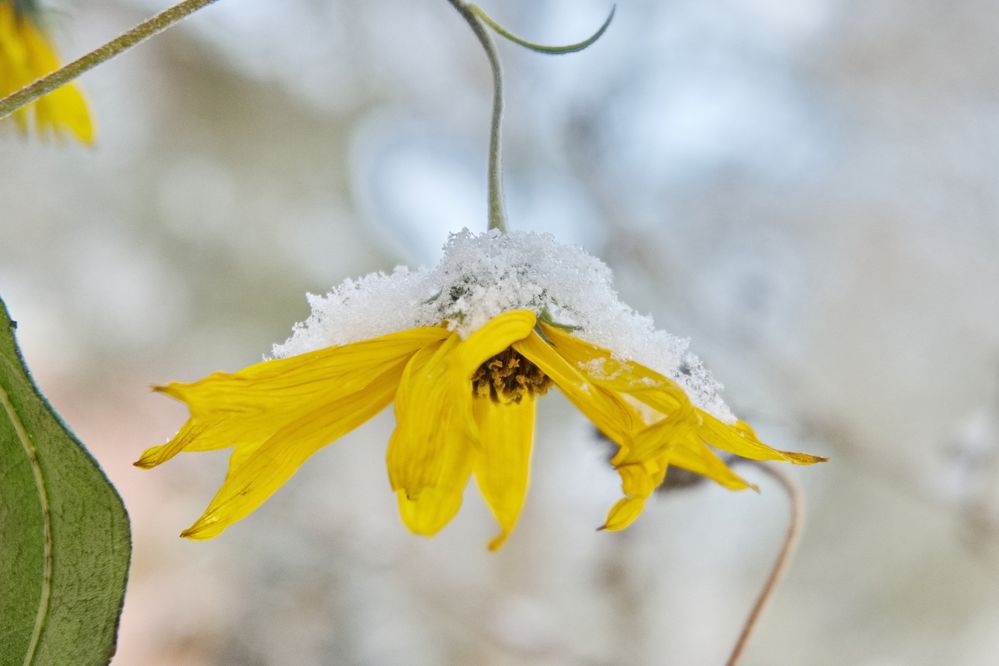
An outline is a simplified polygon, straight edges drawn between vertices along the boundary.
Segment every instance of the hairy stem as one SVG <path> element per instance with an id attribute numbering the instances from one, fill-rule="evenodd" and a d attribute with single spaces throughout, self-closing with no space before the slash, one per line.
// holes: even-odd
<path id="1" fill-rule="evenodd" d="M 193 13 L 218 0 L 184 0 L 136 26 L 96 49 L 50 74 L 41 78 L 0 100 L 0 119 L 6 117 L 22 107 L 55 90 L 96 66 L 119 55 L 152 36 L 168 28 Z"/>
<path id="2" fill-rule="evenodd" d="M 486 53 L 492 70 L 493 80 L 493 101 L 488 162 L 488 177 L 489 229 L 507 230 L 502 189 L 502 176 L 501 131 L 503 111 L 503 82 L 501 65 L 495 44 L 482 22 L 470 6 L 461 0 L 447 0 L 467 22 L 478 39 Z"/>

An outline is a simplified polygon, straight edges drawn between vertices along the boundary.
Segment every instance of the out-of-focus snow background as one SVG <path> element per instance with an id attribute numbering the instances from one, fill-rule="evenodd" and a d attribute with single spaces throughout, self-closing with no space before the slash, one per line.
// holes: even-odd
<path id="1" fill-rule="evenodd" d="M 186 454 L 149 473 L 129 466 L 146 446 L 167 439 L 185 418 L 184 408 L 148 391 L 149 384 L 252 364 L 308 313 L 304 292 L 323 292 L 346 277 L 406 264 L 432 264 L 449 230 L 485 227 L 484 172 L 490 83 L 484 58 L 467 27 L 444 1 L 223 0 L 178 28 L 82 78 L 101 130 L 95 150 L 0 138 L 0 284 L 36 378 L 121 490 L 134 522 L 135 554 L 116 664 L 717 664 L 725 658 L 776 550 L 786 519 L 782 494 L 763 477 L 761 496 L 704 486 L 661 496 L 625 534 L 594 533 L 618 489 L 590 427 L 559 397 L 541 403 L 531 494 L 518 531 L 500 554 L 484 551 L 495 528 L 472 486 L 460 516 L 434 541 L 409 535 L 398 520 L 382 462 L 392 419 L 388 413 L 317 455 L 262 509 L 212 542 L 187 542 L 176 537 L 206 505 L 224 474 L 226 454 Z M 508 202 L 513 227 L 551 232 L 610 263 L 623 298 L 692 345 L 725 384 L 728 403 L 776 446 L 832 456 L 826 466 L 791 470 L 806 488 L 810 513 L 799 555 L 749 648 L 746 664 L 992 664 L 999 647 L 999 66 L 997 1 L 623 0 L 605 38 L 585 53 L 554 59 L 502 44 L 509 88 L 506 142 Z M 574 42 L 600 24 L 609 6 L 594 0 L 513 0 L 482 3 L 497 19 L 531 39 Z M 64 57 L 74 57 L 163 6 L 152 0 L 64 1 L 53 18 Z"/>

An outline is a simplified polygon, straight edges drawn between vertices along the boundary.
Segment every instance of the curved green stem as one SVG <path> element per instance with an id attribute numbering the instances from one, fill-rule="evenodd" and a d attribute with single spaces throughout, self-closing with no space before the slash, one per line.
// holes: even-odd
<path id="1" fill-rule="evenodd" d="M 600 38 L 611 24 L 616 11 L 616 5 L 612 6 L 610 13 L 604 22 L 594 34 L 582 41 L 566 45 L 544 45 L 532 42 L 522 38 L 513 33 L 494 20 L 481 8 L 473 4 L 468 4 L 468 9 L 501 36 L 514 43 L 533 51 L 545 54 L 556 55 L 574 53 L 586 49 Z"/>
<path id="2" fill-rule="evenodd" d="M 488 228 L 506 232 L 506 223 L 502 190 L 502 169 L 501 140 L 502 118 L 504 102 L 502 69 L 496 47 L 485 26 L 487 26 L 503 37 L 519 45 L 534 51 L 547 54 L 566 54 L 583 50 L 598 40 L 608 28 L 615 15 L 616 5 L 612 7 L 608 17 L 595 33 L 583 41 L 563 46 L 550 46 L 537 44 L 519 37 L 491 18 L 486 12 L 476 5 L 459 0 L 447 0 L 467 22 L 483 47 L 489 60 L 493 76 L 493 107 L 491 123 L 488 165 L 488 187 L 489 219 Z"/>
<path id="3" fill-rule="evenodd" d="M 490 138 L 488 162 L 488 196 L 489 214 L 488 230 L 497 229 L 503 232 L 507 231 L 502 188 L 502 155 L 501 136 L 503 109 L 504 103 L 502 69 L 496 46 L 471 5 L 467 5 L 461 0 L 448 0 L 467 22 L 485 50 L 493 74 L 493 106 L 490 130 Z"/>
<path id="4" fill-rule="evenodd" d="M 184 0 L 136 26 L 80 58 L 18 90 L 0 100 L 0 119 L 4 118 L 20 108 L 55 90 L 96 66 L 128 50 L 152 36 L 168 28 L 193 13 L 218 0 Z"/>

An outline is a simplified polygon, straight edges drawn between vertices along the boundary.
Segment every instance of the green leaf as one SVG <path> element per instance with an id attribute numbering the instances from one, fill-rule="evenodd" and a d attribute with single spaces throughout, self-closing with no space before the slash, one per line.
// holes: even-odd
<path id="1" fill-rule="evenodd" d="M 66 427 L 32 381 L 13 337 L 16 326 L 0 299 L 0 665 L 22 666 L 107 664 L 114 653 L 118 622 L 126 585 L 131 548 L 129 522 L 122 501 L 91 455 Z"/>

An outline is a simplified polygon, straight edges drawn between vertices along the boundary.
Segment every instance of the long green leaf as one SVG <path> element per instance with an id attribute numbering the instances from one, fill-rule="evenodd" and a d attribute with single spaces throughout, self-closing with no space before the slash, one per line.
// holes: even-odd
<path id="1" fill-rule="evenodd" d="M 107 664 L 114 653 L 118 621 L 123 601 L 131 550 L 129 520 L 122 501 L 93 458 L 66 427 L 32 381 L 13 336 L 15 325 L 0 299 L 0 665 L 22 666 Z"/>

